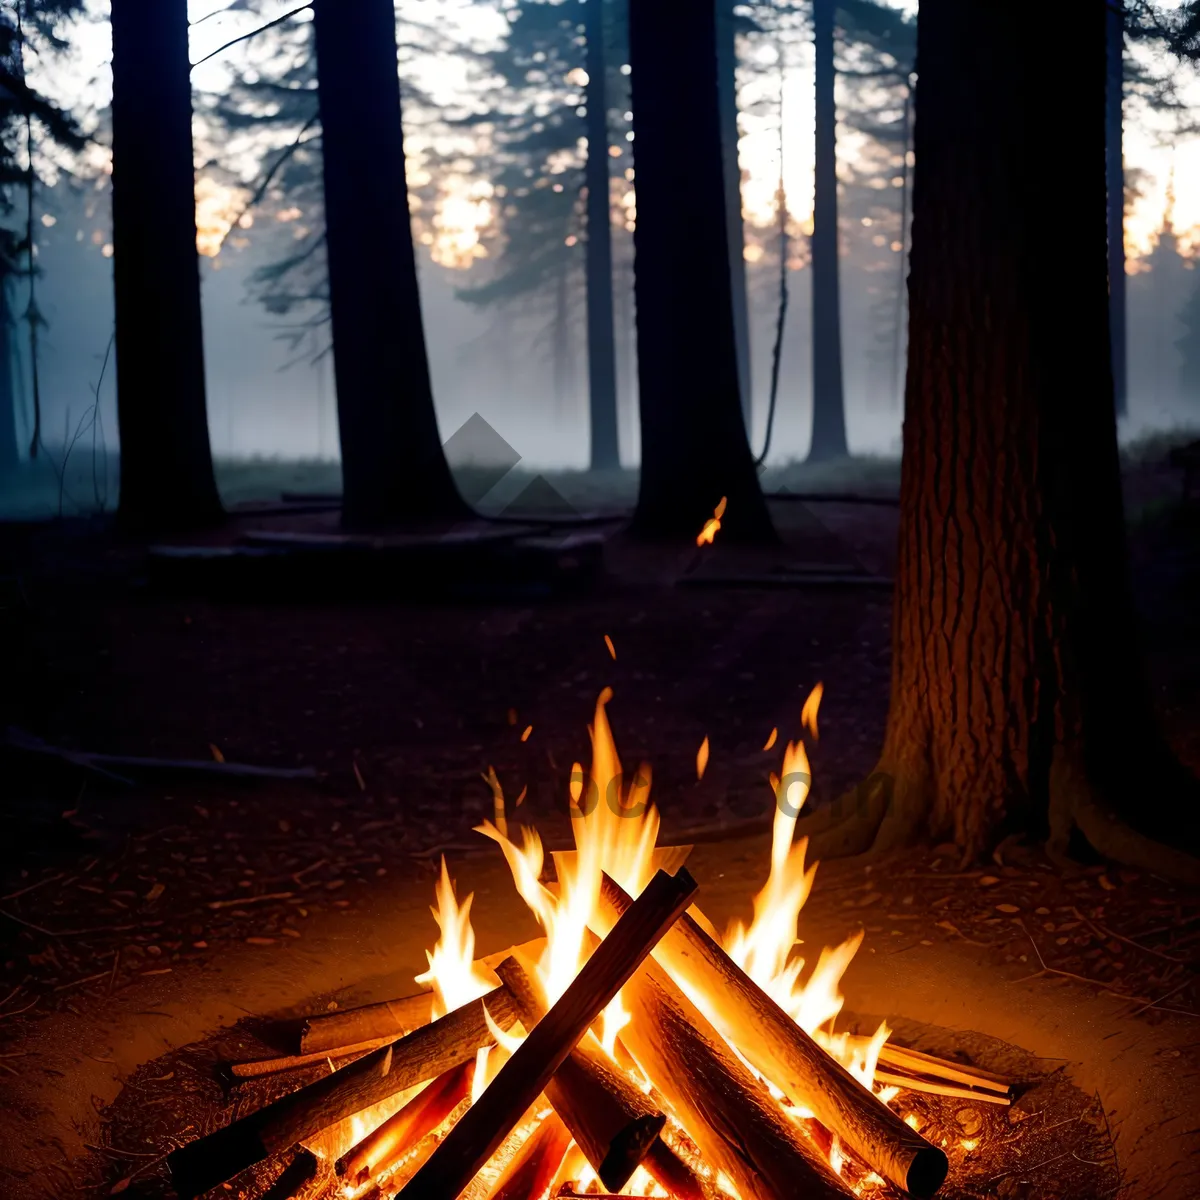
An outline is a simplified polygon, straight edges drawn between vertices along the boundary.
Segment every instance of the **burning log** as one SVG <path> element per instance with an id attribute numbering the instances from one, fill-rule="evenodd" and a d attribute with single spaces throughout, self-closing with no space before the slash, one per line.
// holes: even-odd
<path id="1" fill-rule="evenodd" d="M 467 1061 L 436 1079 L 401 1109 L 339 1159 L 336 1164 L 336 1172 L 354 1186 L 362 1185 L 377 1172 L 385 1172 L 407 1155 L 421 1139 L 438 1128 L 470 1092 L 474 1063 Z"/>
<path id="2" fill-rule="evenodd" d="M 615 1067 L 600 1050 L 581 1039 L 546 1086 L 546 1095 L 604 1185 L 610 1192 L 619 1192 L 626 1184 L 664 1127 L 665 1117 L 632 1082 Z M 521 1022 L 529 1030 L 545 1017 L 546 1007 L 539 988 L 513 956 L 495 968 L 514 999 Z"/>
<path id="3" fill-rule="evenodd" d="M 660 871 L 637 900 L 631 903 L 564 993 L 512 1055 L 488 1087 L 403 1190 L 407 1200 L 453 1200 L 491 1156 L 517 1122 L 521 1113 L 537 1098 L 582 1036 L 688 905 L 698 889 L 690 874 L 682 869 L 674 877 Z"/>
<path id="4" fill-rule="evenodd" d="M 516 1009 L 507 991 L 501 987 L 355 1062 L 219 1130 L 183 1146 L 167 1158 L 176 1192 L 188 1200 L 230 1179 L 248 1167 L 418 1083 L 440 1075 L 473 1058 L 479 1048 L 494 1041 L 484 1016 L 484 1004 L 493 1021 L 505 1029 L 517 1021 Z"/>
<path id="5" fill-rule="evenodd" d="M 430 1022 L 433 998 L 433 992 L 423 992 L 409 996 L 309 1018 L 305 1022 L 301 1032 L 300 1045 L 301 1056 L 317 1053 L 344 1052 L 346 1048 L 374 1041 L 395 1039 Z"/>
<path id="6" fill-rule="evenodd" d="M 624 1044 L 673 1110 L 712 1168 L 728 1176 L 742 1200 L 773 1200 L 802 1195 L 808 1200 L 843 1200 L 850 1193 L 830 1166 L 752 1073 L 741 1063 L 715 1029 L 686 998 L 656 963 L 650 962 L 626 986 L 622 995 L 634 1018 L 620 1033 Z"/>
<path id="7" fill-rule="evenodd" d="M 686 915 L 672 926 L 654 948 L 654 957 L 674 979 L 702 999 L 706 1013 L 721 1034 L 741 1050 L 753 1067 L 783 1091 L 795 1105 L 805 1108 L 876 1172 L 915 1197 L 931 1197 L 943 1183 L 949 1167 L 945 1153 L 921 1137 L 820 1047 L 795 1021 L 742 971 L 692 917 Z M 594 917 L 601 934 L 634 902 L 606 873 Z"/>
<path id="8" fill-rule="evenodd" d="M 527 1200 L 544 1196 L 556 1175 L 570 1145 L 571 1134 L 560 1118 L 552 1112 L 547 1114 L 509 1162 L 493 1188 L 488 1194 L 488 1200 Z"/>
<path id="9" fill-rule="evenodd" d="M 433 996 L 432 990 L 366 1005 L 343 1011 L 309 1017 L 302 1028 L 299 1048 L 302 1056 L 315 1053 L 343 1055 L 364 1047 L 369 1043 L 384 1044 L 428 1023 L 431 1019 Z M 517 951 L 536 957 L 545 945 L 545 938 L 540 938 L 475 960 L 477 965 L 493 972 L 497 964 Z"/>

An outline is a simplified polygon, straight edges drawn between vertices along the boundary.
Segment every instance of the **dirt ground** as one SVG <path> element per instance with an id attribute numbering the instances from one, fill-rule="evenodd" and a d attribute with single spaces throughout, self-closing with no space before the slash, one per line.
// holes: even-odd
<path id="1" fill-rule="evenodd" d="M 689 841 L 767 814 L 780 751 L 762 752 L 769 732 L 797 736 L 801 704 L 815 682 L 824 681 L 812 803 L 828 801 L 870 771 L 887 712 L 890 594 L 881 586 L 670 587 L 693 564 L 608 543 L 606 577 L 578 596 L 469 603 L 242 603 L 160 591 L 147 576 L 142 553 L 86 526 L 7 527 L 1 535 L 0 651 L 8 667 L 0 693 L 0 722 L 72 750 L 317 768 L 316 780 L 245 782 L 175 773 L 140 774 L 131 788 L 57 760 L 0 750 L 5 792 L 0 877 L 0 1086 L 7 1091 L 1 1190 L 15 1198 L 114 1186 L 155 1151 L 112 1150 L 110 1110 L 143 1066 L 248 1017 L 406 992 L 436 931 L 426 913 L 440 851 L 475 891 L 482 948 L 511 943 L 512 910 L 471 826 L 492 810 L 487 767 L 554 845 L 567 842 L 566 785 L 572 762 L 587 761 L 587 726 L 600 688 L 614 688 L 610 714 L 624 763 L 650 762 L 667 842 Z M 958 1030 L 981 1029 L 1036 1055 L 1071 1061 L 1074 1085 L 1100 1092 L 1130 1196 L 1181 1195 L 1196 1149 L 1194 1064 L 1200 1040 L 1200 896 L 1097 863 L 1057 871 L 1033 847 L 1009 846 L 995 862 L 965 872 L 939 847 L 871 870 L 830 863 L 813 898 L 814 941 L 862 927 L 868 940 L 846 984 L 851 1007 Z M 1181 758 L 1200 769 L 1200 543 L 1195 516 L 1178 507 L 1178 480 L 1157 463 L 1140 464 L 1127 480 L 1144 647 L 1161 719 Z M 795 557 L 880 577 L 890 573 L 896 511 L 885 506 L 776 504 Z M 766 867 L 760 843 L 741 842 L 699 848 L 714 917 L 743 912 Z M 969 976 L 973 981 L 979 1024 L 945 991 Z M 1055 1196 L 1052 1172 L 1016 1193 Z M 709 738 L 709 768 L 697 782 L 696 751 Z"/>

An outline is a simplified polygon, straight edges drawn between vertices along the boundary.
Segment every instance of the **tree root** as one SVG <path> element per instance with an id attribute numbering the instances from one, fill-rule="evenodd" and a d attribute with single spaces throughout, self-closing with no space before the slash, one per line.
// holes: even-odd
<path id="1" fill-rule="evenodd" d="M 867 780 L 832 804 L 798 819 L 795 837 L 808 837 L 808 861 L 858 856 L 868 859 L 909 846 L 921 839 L 928 809 L 925 799 L 925 781 L 902 771 L 892 774 L 879 767 Z M 1103 858 L 1189 886 L 1200 887 L 1200 858 L 1140 833 L 1106 807 L 1074 757 L 1058 752 L 1051 767 L 1048 854 L 1056 863 L 1066 863 L 1070 832 L 1076 828 Z"/>
<path id="2" fill-rule="evenodd" d="M 891 805 L 892 793 L 890 776 L 877 771 L 853 791 L 845 794 L 831 804 L 799 818 L 796 825 L 795 836 L 808 838 L 807 858 L 809 862 L 861 855 L 870 852 Z"/>
<path id="3" fill-rule="evenodd" d="M 1065 853 L 1067 839 L 1073 826 L 1082 834 L 1097 853 L 1112 861 L 1192 887 L 1200 887 L 1200 858 L 1142 834 L 1116 815 L 1103 803 L 1079 763 L 1063 751 L 1055 755 L 1050 774 L 1050 821 L 1051 837 L 1047 848 L 1053 857 Z"/>

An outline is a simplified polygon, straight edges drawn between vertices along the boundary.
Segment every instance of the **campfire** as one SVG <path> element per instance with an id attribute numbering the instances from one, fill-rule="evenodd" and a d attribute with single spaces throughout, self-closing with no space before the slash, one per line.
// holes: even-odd
<path id="1" fill-rule="evenodd" d="M 440 931 L 415 995 L 307 1019 L 294 1056 L 231 1064 L 235 1081 L 328 1065 L 323 1077 L 174 1151 L 168 1163 L 179 1195 L 195 1197 L 273 1156 L 296 1152 L 291 1168 L 272 1184 L 271 1196 L 318 1195 L 353 1200 L 530 1200 L 588 1194 L 750 1200 L 796 1196 L 933 1196 L 947 1175 L 946 1143 L 923 1138 L 918 1117 L 901 1106 L 906 1093 L 927 1092 L 989 1104 L 1009 1104 L 1009 1083 L 990 1072 L 891 1045 L 886 1023 L 867 1038 L 834 1029 L 844 1003 L 839 982 L 862 942 L 861 934 L 821 951 L 814 966 L 798 953 L 797 923 L 816 876 L 794 827 L 809 792 L 810 772 L 803 738 L 785 745 L 781 775 L 771 777 L 775 806 L 770 861 L 750 919 L 719 933 L 698 906 L 699 888 L 684 865 L 690 847 L 660 847 L 649 767 L 623 773 L 607 716 L 608 690 L 595 706 L 590 772 L 574 766 L 569 787 L 575 850 L 546 855 L 538 833 L 511 820 L 494 773 L 495 814 L 477 830 L 497 844 L 544 936 L 485 958 L 476 958 L 470 894 L 460 901 L 443 859 L 433 911 Z M 815 738 L 819 689 L 804 707 L 803 726 Z"/>

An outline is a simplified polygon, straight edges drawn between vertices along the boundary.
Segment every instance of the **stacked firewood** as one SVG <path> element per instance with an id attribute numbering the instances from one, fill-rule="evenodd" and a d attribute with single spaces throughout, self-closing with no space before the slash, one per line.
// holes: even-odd
<path id="1" fill-rule="evenodd" d="M 916 1197 L 932 1197 L 947 1176 L 947 1158 L 833 1058 L 743 972 L 686 910 L 699 889 L 686 870 L 660 871 L 636 901 L 606 875 L 592 922 L 597 946 L 562 996 L 550 1006 L 530 965 L 542 946 L 530 943 L 483 961 L 499 984 L 483 997 L 433 1020 L 429 993 L 308 1019 L 295 1056 L 230 1065 L 232 1078 L 244 1081 L 328 1061 L 331 1073 L 173 1152 L 168 1161 L 177 1193 L 190 1200 L 271 1157 L 302 1147 L 334 1161 L 341 1196 L 365 1200 L 401 1195 L 407 1200 L 453 1200 L 465 1192 L 495 1200 L 532 1200 L 568 1194 L 587 1164 L 607 1194 L 620 1193 L 640 1166 L 670 1197 L 703 1200 L 729 1185 L 744 1200 L 846 1197 L 854 1193 L 831 1164 L 831 1145 L 898 1190 Z M 993 1103 L 1010 1102 L 1006 1081 L 977 1069 L 885 1044 L 877 1082 Z M 470 1102 L 476 1053 L 519 1025 L 526 1033 L 489 1085 Z M 588 1032 L 619 990 L 631 1014 L 611 1059 Z M 814 1119 L 803 1123 L 787 1112 L 779 1096 Z"/>

